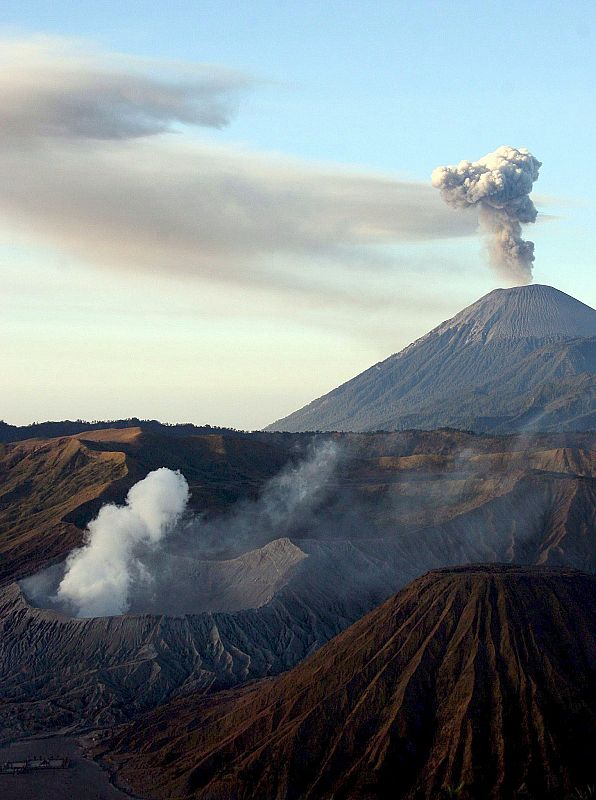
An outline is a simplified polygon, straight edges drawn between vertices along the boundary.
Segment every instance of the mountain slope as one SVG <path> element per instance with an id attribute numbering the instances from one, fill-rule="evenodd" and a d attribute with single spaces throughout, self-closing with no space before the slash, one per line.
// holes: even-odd
<path id="1" fill-rule="evenodd" d="M 0 730 L 9 737 L 59 729 L 116 724 L 173 697 L 197 689 L 210 691 L 281 672 L 295 665 L 414 578 L 432 568 L 479 561 L 566 566 L 589 571 L 595 569 L 596 488 L 591 436 L 577 433 L 492 437 L 453 431 L 411 432 L 332 435 L 343 453 L 330 492 L 308 525 L 300 524 L 285 532 L 286 539 L 259 541 L 260 530 L 254 529 L 241 550 L 178 565 L 163 600 L 134 606 L 134 613 L 112 618 L 75 619 L 42 608 L 27 579 L 0 589 Z M 221 509 L 234 492 L 242 497 L 262 487 L 264 475 L 274 473 L 299 443 L 316 437 L 259 433 L 258 437 L 191 437 L 173 442 L 135 430 L 94 432 L 93 438 L 79 437 L 16 445 L 14 489 L 26 473 L 31 481 L 27 491 L 43 513 L 56 520 L 53 489 L 82 491 L 90 470 L 84 457 L 69 472 L 62 469 L 66 451 L 76 443 L 78 453 L 118 453 L 126 458 L 127 474 L 104 493 L 112 499 L 159 459 L 185 473 L 199 508 Z M 51 563 L 65 543 L 49 525 L 27 531 L 25 564 L 17 563 L 16 578 L 28 562 L 29 574 Z M 28 508 L 14 495 L 4 518 L 27 520 Z M 69 513 L 69 518 L 83 519 L 90 507 L 82 506 Z M 59 471 L 47 471 L 49 455 Z M 53 484 L 54 478 L 68 475 L 68 482 Z M 48 537 L 55 551 L 48 560 Z M 252 513 L 243 500 L 238 507 Z M 164 569 L 166 585 L 172 576 Z"/>
<path id="2" fill-rule="evenodd" d="M 377 364 L 331 392 L 270 426 L 267 430 L 349 430 L 354 431 L 415 428 L 460 427 L 482 432 L 511 432 L 521 430 L 591 429 L 596 423 L 596 311 L 554 288 L 539 284 L 493 291 L 400 352 Z M 583 388 L 578 397 L 578 383 Z"/>
<path id="3" fill-rule="evenodd" d="M 320 437 L 310 434 L 234 433 L 170 436 L 135 427 L 126 429 L 95 430 L 51 439 L 33 439 L 0 445 L 0 584 L 31 574 L 60 559 L 82 542 L 83 529 L 104 502 L 122 503 L 130 486 L 149 472 L 162 466 L 182 470 L 191 488 L 191 508 L 219 514 L 243 498 L 256 498 L 267 480 L 280 471 L 287 462 L 297 462 Z M 385 517 L 395 509 L 394 521 L 401 529 L 440 523 L 447 517 L 461 512 L 457 469 L 464 465 L 467 451 L 478 456 L 496 454 L 495 481 L 502 479 L 502 459 L 514 459 L 517 472 L 526 470 L 518 458 L 534 460 L 529 451 L 569 450 L 572 463 L 581 451 L 590 460 L 591 436 L 571 433 L 519 439 L 508 437 L 478 437 L 453 430 L 388 434 L 334 435 L 334 439 L 348 456 L 339 463 L 338 490 L 356 493 L 357 506 L 375 504 L 373 518 L 382 504 Z M 475 502 L 484 503 L 494 491 L 494 482 L 487 480 L 491 467 L 489 458 L 480 472 L 487 491 L 476 481 L 473 486 L 480 490 Z M 402 458 L 416 455 L 421 460 L 416 468 Z M 570 475 L 585 474 L 585 469 L 572 467 Z M 253 540 L 246 546 L 252 548 L 266 542 Z M 364 528 L 370 529 L 371 514 L 367 513 Z"/>
<path id="4" fill-rule="evenodd" d="M 563 798 L 566 791 L 593 781 L 591 746 L 596 731 L 593 716 L 596 633 L 596 577 L 570 571 L 481 566 L 432 572 L 420 578 L 286 675 L 210 699 L 183 700 L 167 705 L 131 725 L 103 748 L 103 754 L 127 785 L 156 797 L 193 797 L 208 800 L 298 800 L 365 798 L 421 800 L 439 797 L 444 786 L 461 787 L 461 800 L 510 800 L 514 797 Z"/>
<path id="5" fill-rule="evenodd" d="M 105 502 L 123 502 L 129 488 L 150 471 L 163 466 L 181 470 L 189 482 L 192 494 L 191 503 L 196 507 L 220 510 L 239 498 L 255 495 L 261 485 L 297 454 L 290 453 L 290 446 L 299 442 L 288 442 L 282 437 L 251 437 L 239 434 L 167 435 L 136 427 L 87 431 L 75 435 L 46 439 L 30 439 L 0 445 L 0 586 L 8 580 L 34 573 L 82 543 L 82 530 Z"/>

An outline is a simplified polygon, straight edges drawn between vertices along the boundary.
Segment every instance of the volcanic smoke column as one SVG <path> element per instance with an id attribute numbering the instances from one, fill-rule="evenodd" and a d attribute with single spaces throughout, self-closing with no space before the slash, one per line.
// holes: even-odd
<path id="1" fill-rule="evenodd" d="M 189 487 L 183 475 L 166 468 L 161 468 L 150 473 L 130 488 L 123 506 L 108 504 L 101 508 L 97 517 L 89 523 L 86 543 L 83 547 L 72 551 L 67 560 L 67 570 L 61 582 L 55 600 L 68 603 L 75 611 L 78 617 L 105 616 L 123 614 L 128 608 L 130 589 L 135 580 L 147 580 L 151 578 L 135 554 L 139 546 L 158 548 L 184 512 L 189 496 Z"/>
<path id="2" fill-rule="evenodd" d="M 439 166 L 432 173 L 432 185 L 440 190 L 443 201 L 456 208 L 478 207 L 480 226 L 490 235 L 489 242 L 490 261 L 500 276 L 515 285 L 529 283 L 532 279 L 532 264 L 534 260 L 534 242 L 523 240 L 521 225 L 536 222 L 537 210 L 529 196 L 534 182 L 537 178 L 541 163 L 525 148 L 518 149 L 508 146 L 503 146 L 475 162 L 462 161 L 456 166 Z"/>

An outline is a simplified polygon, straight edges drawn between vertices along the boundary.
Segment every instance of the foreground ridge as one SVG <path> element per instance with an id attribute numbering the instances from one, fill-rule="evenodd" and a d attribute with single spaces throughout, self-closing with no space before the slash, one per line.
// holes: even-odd
<path id="1" fill-rule="evenodd" d="M 121 779 L 138 790 L 149 790 L 158 797 L 235 798 L 242 800 L 340 798 L 437 798 L 446 786 L 461 787 L 459 796 L 466 799 L 523 797 L 563 798 L 572 788 L 588 784 L 593 777 L 590 752 L 594 731 L 595 577 L 571 570 L 490 565 L 434 570 L 414 582 L 285 675 L 208 699 L 183 700 L 164 706 L 126 729 L 102 751 Z"/>

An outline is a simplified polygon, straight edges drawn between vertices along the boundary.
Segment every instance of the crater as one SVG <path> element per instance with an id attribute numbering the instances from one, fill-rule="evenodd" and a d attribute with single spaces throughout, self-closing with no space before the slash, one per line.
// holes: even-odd
<path id="1" fill-rule="evenodd" d="M 279 590 L 285 586 L 307 554 L 285 536 L 235 558 L 223 560 L 209 560 L 187 555 L 158 551 L 143 561 L 148 576 L 132 584 L 126 614 L 151 614 L 177 616 L 207 612 L 231 612 L 260 607 L 267 604 Z M 70 604 L 60 601 L 56 595 L 66 569 L 66 562 L 61 562 L 18 582 L 28 603 L 35 608 L 57 611 L 69 617 L 81 617 Z"/>

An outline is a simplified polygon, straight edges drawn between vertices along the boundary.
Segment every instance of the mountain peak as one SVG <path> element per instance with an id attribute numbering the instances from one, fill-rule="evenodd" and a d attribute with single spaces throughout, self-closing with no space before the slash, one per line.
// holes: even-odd
<path id="1" fill-rule="evenodd" d="M 437 327 L 432 333 L 441 333 L 454 328 L 469 328 L 468 341 L 479 339 L 486 341 L 495 338 L 532 338 L 551 339 L 596 336 L 596 311 L 588 306 L 554 287 L 538 284 L 533 284 L 507 289 L 495 289 Z"/>
<path id="2" fill-rule="evenodd" d="M 402 350 L 301 409 L 269 426 L 268 430 L 306 431 L 313 430 L 365 431 L 453 427 L 480 432 L 513 432 L 521 430 L 590 430 L 596 422 L 593 388 L 596 384 L 596 310 L 551 286 L 535 284 L 492 291 Z"/>

